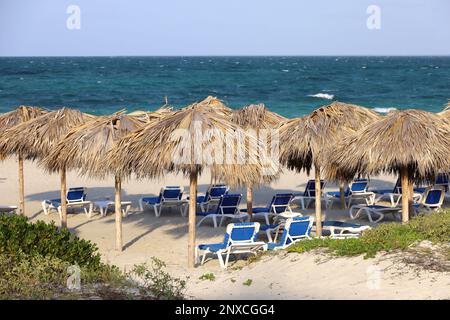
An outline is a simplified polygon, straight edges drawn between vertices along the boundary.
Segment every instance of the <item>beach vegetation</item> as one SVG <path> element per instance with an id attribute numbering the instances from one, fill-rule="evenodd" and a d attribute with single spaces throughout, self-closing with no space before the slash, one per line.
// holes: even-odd
<path id="1" fill-rule="evenodd" d="M 247 280 L 243 282 L 243 285 L 247 286 L 251 286 L 251 285 L 253 281 L 252 279 L 247 279 Z"/>
<path id="2" fill-rule="evenodd" d="M 215 275 L 212 273 L 206 273 L 202 275 L 198 278 L 201 280 L 205 280 L 214 281 L 215 279 Z"/>
<path id="3" fill-rule="evenodd" d="M 47 224 L 41 221 L 30 223 L 25 217 L 13 215 L 0 215 L 0 299 L 152 299 L 183 299 L 185 285 L 185 281 L 174 277 L 165 271 L 165 263 L 153 257 L 150 264 L 135 265 L 128 273 L 120 271 L 118 267 L 101 262 L 97 247 L 89 241 L 77 237 L 65 229 L 59 229 L 53 223 Z"/>
<path id="4" fill-rule="evenodd" d="M 296 252 L 301 253 L 321 248 L 330 253 L 340 256 L 353 256 L 362 255 L 366 258 L 374 257 L 378 252 L 390 252 L 396 250 L 405 250 L 424 241 L 429 241 L 435 244 L 448 244 L 450 240 L 450 210 L 441 210 L 434 212 L 425 214 L 414 217 L 408 224 L 388 223 L 382 224 L 372 229 L 365 232 L 361 237 L 345 239 L 316 238 L 311 240 L 304 241 L 300 241 L 287 249 L 290 252 Z"/>

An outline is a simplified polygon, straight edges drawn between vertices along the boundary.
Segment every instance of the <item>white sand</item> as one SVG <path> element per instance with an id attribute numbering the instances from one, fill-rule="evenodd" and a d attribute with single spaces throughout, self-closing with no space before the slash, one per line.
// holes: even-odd
<path id="1" fill-rule="evenodd" d="M 133 201 L 132 213 L 123 220 L 124 251 L 119 253 L 114 250 L 114 214 L 101 218 L 98 214 L 89 219 L 83 214 L 69 214 L 68 227 L 78 235 L 97 244 L 104 260 L 129 270 L 134 264 L 149 261 L 153 255 L 166 262 L 171 273 L 181 277 L 189 277 L 187 294 L 195 298 L 206 299 L 382 299 L 450 299 L 450 277 L 448 273 L 416 272 L 410 267 L 395 263 L 394 259 L 385 257 L 365 260 L 361 257 L 330 259 L 319 253 L 295 254 L 268 256 L 253 264 L 237 269 L 235 265 L 243 265 L 242 260 L 224 272 L 220 269 L 216 260 L 209 261 L 205 265 L 192 270 L 186 269 L 187 255 L 187 218 L 182 218 L 177 210 L 165 210 L 157 220 L 149 209 L 142 213 L 138 211 L 137 200 L 143 195 L 156 195 L 162 185 L 184 185 L 187 193 L 188 180 L 179 176 L 169 175 L 163 180 L 128 181 L 123 183 L 123 199 Z M 40 202 L 45 199 L 59 198 L 59 175 L 48 175 L 33 163 L 25 162 L 26 214 L 34 221 L 39 220 L 59 222 L 57 212 L 46 216 L 42 213 Z M 276 183 L 256 191 L 255 205 L 265 205 L 276 192 L 298 192 L 303 190 L 308 176 L 286 171 Z M 17 181 L 17 161 L 10 159 L 0 164 L 0 205 L 17 205 L 18 194 Z M 67 179 L 69 187 L 87 186 L 89 200 L 113 199 L 113 179 L 100 180 L 78 177 L 76 173 L 70 172 Z M 219 242 L 223 239 L 224 227 L 215 229 L 207 223 L 197 230 L 197 243 Z M 325 218 L 347 220 L 348 215 L 346 210 L 329 210 L 324 213 Z M 395 177 L 382 176 L 371 179 L 371 186 L 393 185 Z M 206 174 L 199 179 L 199 192 L 204 192 L 210 181 Z M 203 273 L 214 272 L 216 281 L 203 281 L 198 279 Z M 242 284 L 248 279 L 252 279 L 251 287 Z M 326 190 L 336 190 L 336 186 L 330 185 Z M 246 194 L 243 189 L 231 191 Z M 313 214 L 311 209 L 303 213 Z M 364 219 L 357 222 L 368 224 Z"/>

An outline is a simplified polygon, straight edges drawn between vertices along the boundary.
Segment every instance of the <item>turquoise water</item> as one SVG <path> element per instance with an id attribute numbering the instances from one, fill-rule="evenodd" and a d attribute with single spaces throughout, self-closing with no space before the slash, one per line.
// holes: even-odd
<path id="1" fill-rule="evenodd" d="M 129 110 L 156 110 L 163 102 L 164 96 L 168 96 L 169 103 L 179 108 L 210 95 L 216 96 L 235 109 L 247 104 L 263 102 L 272 110 L 288 117 L 301 116 L 333 100 L 348 102 L 375 108 L 419 108 L 431 111 L 440 111 L 450 97 L 450 57 L 104 57 L 56 58 L 52 57 L 8 58 L 0 58 L 0 112 L 8 111 L 20 104 L 45 106 L 50 109 L 66 106 L 97 114 L 107 114 L 122 108 Z"/>

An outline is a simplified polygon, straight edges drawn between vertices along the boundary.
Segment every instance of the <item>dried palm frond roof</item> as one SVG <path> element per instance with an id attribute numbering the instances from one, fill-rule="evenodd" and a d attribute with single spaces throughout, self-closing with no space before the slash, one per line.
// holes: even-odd
<path id="1" fill-rule="evenodd" d="M 257 154 L 250 153 L 246 143 L 236 143 L 248 139 L 255 145 L 259 143 L 253 136 L 247 136 L 241 128 L 231 122 L 221 109 L 217 109 L 208 102 L 202 101 L 181 109 L 157 122 L 148 124 L 122 139 L 108 155 L 107 160 L 107 166 L 123 177 L 134 173 L 139 178 L 147 177 L 151 178 L 163 176 L 168 171 L 181 172 L 187 175 L 192 171 L 196 170 L 200 173 L 205 168 L 210 168 L 215 177 L 233 185 L 262 181 L 260 176 L 264 173 L 272 174 L 276 170 L 272 161 L 261 157 Z M 242 154 L 238 149 L 243 147 Z"/>
<path id="2" fill-rule="evenodd" d="M 292 169 L 310 171 L 313 164 L 320 168 L 326 163 L 327 157 L 327 153 L 335 147 L 336 143 L 340 141 L 344 136 L 356 131 L 381 118 L 379 114 L 367 108 L 355 105 L 338 102 L 334 102 L 330 104 L 317 109 L 307 116 L 300 118 L 296 118 L 288 121 L 280 127 L 280 159 L 283 164 Z"/>
<path id="3" fill-rule="evenodd" d="M 208 97 L 201 101 L 195 104 L 197 105 L 203 107 L 201 108 L 209 109 L 224 116 L 231 116 L 233 109 L 232 109 L 225 105 L 225 103 L 221 100 L 215 97 L 209 96 Z M 189 106 L 185 108 L 189 108 L 191 106 Z"/>
<path id="4" fill-rule="evenodd" d="M 144 121 L 149 122 L 162 119 L 163 118 L 168 115 L 173 114 L 173 108 L 169 106 L 164 106 L 154 111 L 144 111 L 138 110 L 130 113 L 127 115 L 136 117 Z"/>
<path id="5" fill-rule="evenodd" d="M 33 106 L 20 106 L 15 109 L 9 112 L 0 115 L 0 133 L 15 126 L 19 124 L 30 120 L 38 117 L 48 112 L 42 108 Z"/>
<path id="6" fill-rule="evenodd" d="M 62 168 L 71 169 L 77 169 L 83 174 L 88 174 L 92 176 L 102 176 L 107 173 L 103 165 L 107 153 L 111 150 L 120 139 L 144 125 L 144 122 L 132 116 L 126 115 L 124 111 L 120 111 L 112 115 L 97 117 L 97 118 L 73 129 L 62 139 L 42 162 L 49 171 L 57 171 Z"/>
<path id="7" fill-rule="evenodd" d="M 28 121 L 17 125 L 3 132 L 0 139 L 0 153 L 11 154 L 21 153 L 29 159 L 44 158 L 68 132 L 74 127 L 81 125 L 90 120 L 94 119 L 94 116 L 83 113 L 78 110 L 63 107 L 65 108 L 50 112 Z"/>
<path id="8" fill-rule="evenodd" d="M 326 176 L 331 179 L 341 179 L 350 180 L 356 175 L 376 175 L 383 172 L 398 174 L 402 168 L 408 168 L 410 179 L 418 182 L 434 180 L 434 176 L 441 170 L 450 170 L 450 122 L 434 113 L 418 110 L 391 111 L 386 117 L 367 126 L 345 138 L 335 146 L 334 152 L 329 154 L 330 158 L 326 166 Z"/>
<path id="9" fill-rule="evenodd" d="M 287 121 L 287 119 L 280 115 L 267 109 L 264 104 L 254 104 L 246 106 L 241 109 L 232 110 L 231 121 L 244 128 L 263 129 L 270 129 L 279 127 L 283 122 Z"/>

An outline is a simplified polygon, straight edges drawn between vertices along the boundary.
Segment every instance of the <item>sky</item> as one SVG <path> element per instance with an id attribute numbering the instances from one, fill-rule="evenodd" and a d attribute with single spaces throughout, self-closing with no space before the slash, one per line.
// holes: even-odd
<path id="1" fill-rule="evenodd" d="M 450 0 L 228 0 L 10 0 L 0 0 L 0 56 L 100 56 L 147 55 L 151 56 L 180 55 L 188 56 L 193 55 L 450 55 Z M 74 6 L 79 10 L 79 15 L 73 10 Z"/>

